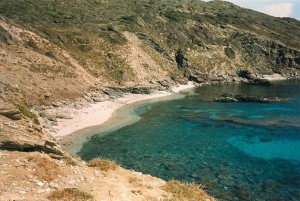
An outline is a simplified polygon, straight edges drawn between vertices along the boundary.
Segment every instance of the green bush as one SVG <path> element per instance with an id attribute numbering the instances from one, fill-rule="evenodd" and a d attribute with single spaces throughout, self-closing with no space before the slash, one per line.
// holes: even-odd
<path id="1" fill-rule="evenodd" d="M 19 104 L 16 105 L 20 112 L 25 116 L 31 119 L 32 119 L 32 120 L 34 123 L 39 125 L 40 124 L 36 115 L 31 112 L 26 106 Z"/>
<path id="2" fill-rule="evenodd" d="M 90 194 L 91 193 L 85 192 L 76 188 L 63 188 L 65 189 L 53 191 L 49 196 L 48 198 L 51 200 L 60 200 L 65 201 L 63 200 L 81 201 L 86 200 L 90 200 L 94 197 Z"/>

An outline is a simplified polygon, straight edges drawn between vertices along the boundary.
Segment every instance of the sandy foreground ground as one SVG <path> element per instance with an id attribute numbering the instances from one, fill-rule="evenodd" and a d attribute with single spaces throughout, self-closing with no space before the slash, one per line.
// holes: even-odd
<path id="1" fill-rule="evenodd" d="M 58 120 L 55 126 L 55 130 L 53 131 L 45 129 L 53 135 L 56 139 L 60 139 L 75 132 L 79 131 L 85 128 L 91 127 L 103 124 L 110 119 L 115 111 L 126 105 L 140 101 L 154 99 L 168 96 L 174 94 L 176 94 L 182 91 L 195 87 L 194 82 L 190 82 L 186 85 L 178 85 L 172 88 L 171 92 L 160 91 L 152 94 L 126 94 L 121 98 L 105 100 L 104 102 L 90 103 L 81 109 L 72 108 L 67 106 L 56 109 L 71 116 L 73 119 L 58 119 Z"/>

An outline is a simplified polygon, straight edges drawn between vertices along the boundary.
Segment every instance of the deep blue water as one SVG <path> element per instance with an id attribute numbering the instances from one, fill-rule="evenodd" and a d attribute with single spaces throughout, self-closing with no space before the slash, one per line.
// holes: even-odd
<path id="1" fill-rule="evenodd" d="M 150 174 L 167 180 L 171 179 L 202 184 L 207 192 L 221 200 L 300 200 L 300 82 L 285 81 L 267 86 L 233 85 L 219 86 L 206 86 L 195 89 L 194 94 L 189 94 L 183 99 L 144 104 L 134 109 L 142 117 L 139 122 L 122 128 L 107 135 L 97 134 L 85 143 L 79 154 L 83 159 L 87 160 L 97 157 L 113 159 L 126 168 Z M 289 102 L 267 104 L 259 103 L 223 103 L 208 101 L 224 92 L 236 94 L 258 95 L 284 97 L 292 98 Z"/>

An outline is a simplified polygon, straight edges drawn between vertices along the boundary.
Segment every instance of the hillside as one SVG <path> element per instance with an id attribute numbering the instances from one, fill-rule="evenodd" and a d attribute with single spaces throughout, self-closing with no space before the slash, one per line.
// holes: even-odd
<path id="1" fill-rule="evenodd" d="M 2 167 L 0 177 L 0 198 L 22 200 L 47 200 L 49 193 L 64 187 L 79 188 L 92 193 L 95 199 L 113 200 L 113 196 L 126 200 L 168 200 L 173 192 L 167 189 L 166 185 L 174 185 L 159 179 L 125 170 L 121 168 L 108 173 L 91 168 L 79 159 L 64 151 L 52 136 L 45 131 L 46 124 L 39 125 L 36 114 L 32 113 L 32 107 L 37 111 L 49 110 L 65 105 L 78 109 L 75 100 L 85 104 L 101 101 L 103 97 L 110 98 L 120 92 L 143 93 L 150 93 L 156 90 L 170 90 L 170 86 L 186 83 L 190 80 L 198 83 L 219 84 L 247 82 L 247 77 L 258 77 L 262 75 L 279 74 L 287 79 L 300 78 L 300 22 L 291 18 L 277 18 L 239 7 L 227 2 L 217 1 L 206 2 L 198 0 L 84 0 L 0 0 L 0 166 Z M 205 200 L 215 200 L 196 188 L 196 198 L 183 198 L 179 196 L 180 200 L 197 200 L 199 195 Z M 49 165 L 43 169 L 41 178 L 36 178 L 34 166 L 41 164 L 40 160 Z M 46 179 L 44 169 L 54 168 L 62 173 Z M 106 186 L 102 190 L 105 196 L 95 193 L 99 189 L 92 185 L 101 185 Z M 195 186 L 181 187 L 186 191 L 195 190 Z M 122 190 L 111 193 L 110 189 L 117 189 L 122 185 Z M 92 184 L 87 177 L 97 180 Z M 48 119 L 46 123 L 57 124 Z M 45 114 L 39 113 L 40 117 Z"/>
<path id="2" fill-rule="evenodd" d="M 1 60 L 5 62 L 5 66 L 11 66 L 11 71 L 19 70 L 20 65 L 15 66 L 15 62 L 21 62 L 23 67 L 21 71 L 27 77 L 27 73 L 37 79 L 36 83 L 31 83 L 25 80 L 23 84 L 16 80 L 10 83 L 10 73 L 2 72 L 9 76 L 2 80 L 3 84 L 12 87 L 16 84 L 29 87 L 36 85 L 43 89 L 35 91 L 37 96 L 47 92 L 58 93 L 62 90 L 58 86 L 62 80 L 66 83 L 63 90 L 65 98 L 77 96 L 80 91 L 86 91 L 96 83 L 103 85 L 131 86 L 136 85 L 149 85 L 149 82 L 170 78 L 176 81 L 184 74 L 187 78 L 192 74 L 195 81 L 203 82 L 210 80 L 231 82 L 239 70 L 247 69 L 254 73 L 266 74 L 279 73 L 289 77 L 299 76 L 300 62 L 300 28 L 300 22 L 290 18 L 277 18 L 242 8 L 226 2 L 214 1 L 208 2 L 167 0 L 158 2 L 149 0 L 133 1 L 123 1 L 115 0 L 107 1 L 95 0 L 57 1 L 42 0 L 37 3 L 33 0 L 16 1 L 2 0 L 0 4 L 2 18 L 1 23 L 1 45 L 3 50 Z M 43 84 L 49 84 L 49 78 L 54 86 L 46 88 Z M 18 27 L 9 31 L 11 25 Z M 57 99 L 60 95 L 54 95 L 52 99 Z M 36 58 L 35 62 L 28 57 Z M 26 94 L 26 90 L 22 90 L 22 94 Z M 13 39 L 7 41 L 7 37 Z M 13 55 L 14 59 L 8 59 Z M 44 100 L 43 96 L 38 98 Z"/>

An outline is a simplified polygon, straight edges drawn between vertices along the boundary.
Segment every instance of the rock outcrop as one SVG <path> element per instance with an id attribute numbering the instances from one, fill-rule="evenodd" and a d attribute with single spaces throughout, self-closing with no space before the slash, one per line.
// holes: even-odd
<path id="1" fill-rule="evenodd" d="M 263 103 L 272 103 L 285 102 L 290 100 L 291 99 L 287 98 L 271 97 L 257 96 L 239 95 L 236 95 L 234 96 L 226 96 L 218 98 L 215 98 L 214 101 L 219 102 L 246 102 Z"/>
<path id="2" fill-rule="evenodd" d="M 6 102 L 2 100 L 0 100 L 0 115 L 2 115 L 10 119 L 14 120 L 18 120 L 22 119 L 22 115 L 18 108 L 14 105 L 10 103 Z"/>

